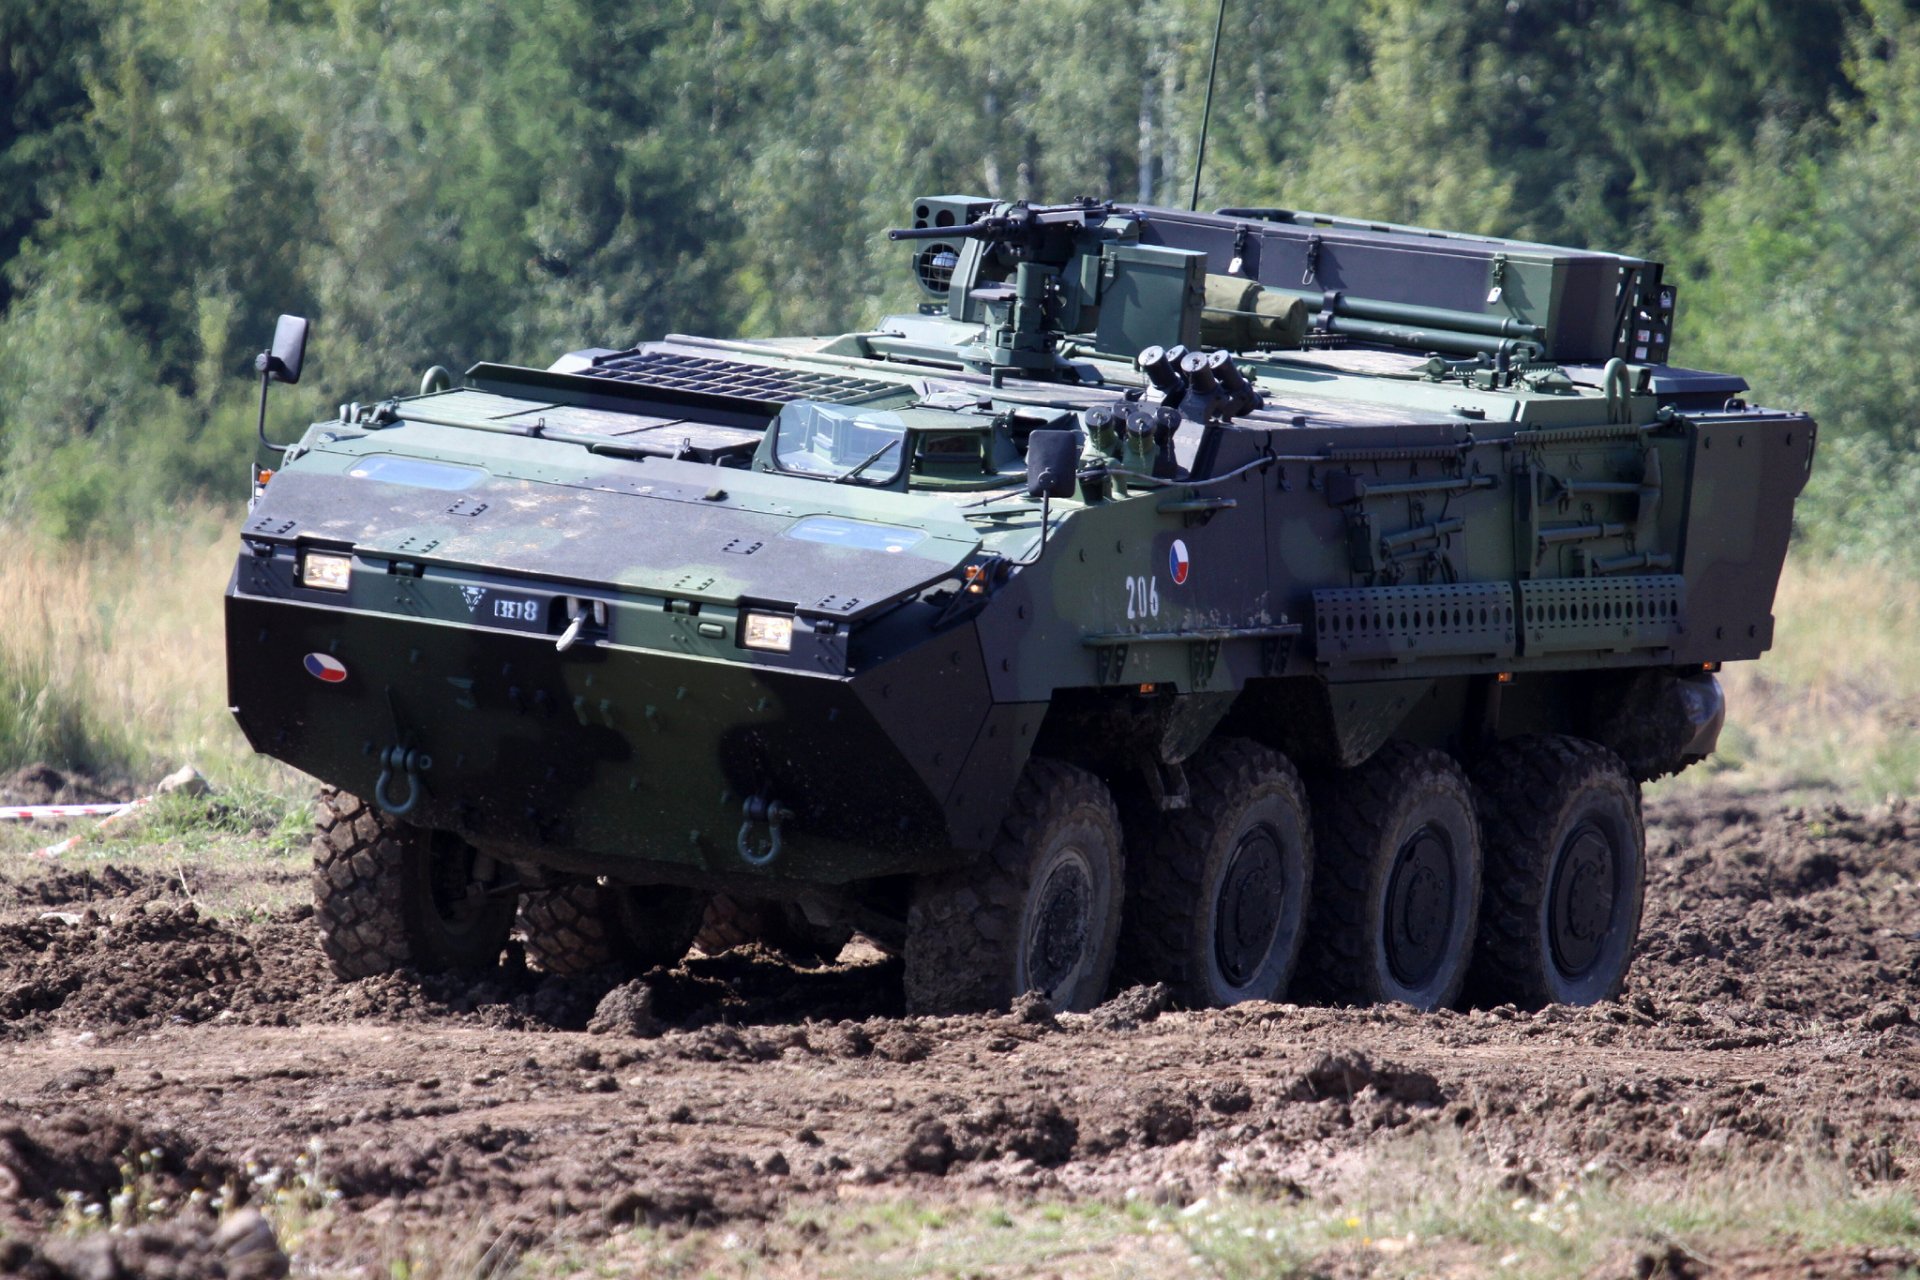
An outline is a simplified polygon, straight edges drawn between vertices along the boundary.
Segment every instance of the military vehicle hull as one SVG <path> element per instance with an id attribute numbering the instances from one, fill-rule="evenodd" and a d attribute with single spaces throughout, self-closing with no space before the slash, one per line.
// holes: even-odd
<path id="1" fill-rule="evenodd" d="M 909 993 L 926 1008 L 994 1003 L 1034 984 L 1081 1005 L 1103 989 L 1114 957 L 1135 977 L 1207 969 L 1182 988 L 1199 1003 L 1284 993 L 1302 942 L 1323 994 L 1441 1004 L 1457 997 L 1473 954 L 1483 861 L 1504 871 L 1486 900 L 1527 992 L 1610 994 L 1624 977 L 1643 881 L 1635 784 L 1710 753 L 1724 710 L 1712 672 L 1771 644 L 1771 600 L 1816 436 L 1805 415 L 1747 407 L 1740 381 L 1652 362 L 1669 338 L 1672 301 L 1656 264 L 1468 238 L 1440 242 L 1433 294 L 1367 299 L 1326 291 L 1311 335 L 1295 297 L 1261 281 L 1278 269 L 1377 281 L 1414 233 L 1375 226 L 1305 232 L 1278 210 L 1204 216 L 1083 204 L 1049 212 L 942 197 L 968 217 L 906 235 L 971 228 L 942 301 L 864 334 L 754 344 L 685 338 L 569 356 L 547 371 L 476 365 L 466 386 L 360 407 L 313 427 L 258 490 L 227 601 L 231 701 L 253 746 L 374 803 L 394 829 L 439 831 L 478 854 L 488 895 L 572 893 L 575 885 L 682 886 L 796 901 L 908 949 Z M 1486 797 L 1513 790 L 1497 773 L 1531 752 L 1560 770 L 1530 853 Z M 1138 341 L 1205 334 L 1241 346 L 1177 362 Z"/>
<path id="2" fill-rule="evenodd" d="M 1760 654 L 1771 640 L 1770 597 L 1814 437 L 1804 417 L 1744 413 L 1694 421 L 1663 439 L 1625 428 L 1479 440 L 1445 459 L 1446 471 L 1503 480 L 1454 498 L 1448 518 L 1486 536 L 1449 535 L 1465 584 L 1327 588 L 1350 575 L 1351 526 L 1424 491 L 1419 468 L 1462 442 L 1406 446 L 1403 433 L 1287 429 L 1295 459 L 1243 477 L 1212 499 L 1242 505 L 1180 511 L 1181 496 L 1085 513 L 1051 542 L 1055 573 L 1016 578 L 973 618 L 923 639 L 850 675 L 746 663 L 698 627 L 734 629 L 733 615 L 652 612 L 657 634 L 626 644 L 627 607 L 615 600 L 611 633 L 568 653 L 555 652 L 554 632 L 477 626 L 456 585 L 366 562 L 373 582 L 349 610 L 295 584 L 293 557 L 246 559 L 228 602 L 232 700 L 255 748 L 343 786 L 416 799 L 407 817 L 569 869 L 714 884 L 764 879 L 832 884 L 948 866 L 989 842 L 1019 771 L 1062 691 L 1128 691 L 1129 718 L 1197 743 L 1230 714 L 1307 766 L 1354 766 L 1395 733 L 1453 749 L 1474 732 L 1499 737 L 1560 726 L 1594 729 L 1596 699 L 1650 665 L 1679 672 Z M 1647 448 L 1672 456 L 1662 473 L 1693 476 L 1686 502 L 1647 514 L 1690 571 L 1577 579 L 1519 577 L 1514 545 L 1538 544 L 1538 513 L 1517 508 L 1508 466 L 1523 448 L 1535 474 L 1607 474 L 1643 466 Z M 770 796 L 794 810 L 779 857 L 756 869 L 738 855 L 743 802 Z M 1337 474 L 1389 476 L 1353 502 L 1334 504 L 1311 475 L 1337 448 L 1365 458 Z M 382 759 L 395 746 L 427 755 L 417 788 Z M 494 576 L 495 589 L 559 596 L 565 582 Z M 348 674 L 337 683 L 306 677 L 307 654 L 332 654 Z M 1706 528 L 1713 540 L 1685 551 L 1685 531 Z M 1406 539 L 1383 519 L 1378 537 Z M 1154 742 L 1162 759 L 1188 752 Z"/>

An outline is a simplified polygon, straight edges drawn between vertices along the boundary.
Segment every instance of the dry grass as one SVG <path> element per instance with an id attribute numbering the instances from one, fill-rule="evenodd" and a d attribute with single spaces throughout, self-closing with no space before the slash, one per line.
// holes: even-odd
<path id="1" fill-rule="evenodd" d="M 1777 592 L 1775 649 L 1759 662 L 1730 665 L 1723 674 L 1729 705 L 1729 723 L 1716 761 L 1681 780 L 1683 785 L 1716 775 L 1754 790 L 1835 791 L 1859 801 L 1916 793 L 1920 782 L 1920 585 L 1875 568 L 1827 561 L 1790 560 Z"/>
<path id="2" fill-rule="evenodd" d="M 128 546 L 67 548 L 16 530 L 3 534 L 9 552 L 0 562 L 0 655 L 0 769 L 35 761 L 74 766 L 105 777 L 145 782 L 182 763 L 193 763 L 222 781 L 289 788 L 292 775 L 253 756 L 226 709 L 221 595 L 234 558 L 232 522 L 207 509 L 184 509 L 163 527 L 150 527 Z"/>

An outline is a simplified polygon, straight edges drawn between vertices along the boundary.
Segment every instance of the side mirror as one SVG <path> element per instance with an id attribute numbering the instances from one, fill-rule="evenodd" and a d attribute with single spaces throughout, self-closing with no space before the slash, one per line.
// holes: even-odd
<path id="1" fill-rule="evenodd" d="M 304 317 L 282 314 L 278 319 L 271 347 L 257 355 L 254 366 L 256 372 L 261 375 L 258 435 L 262 448 L 283 453 L 291 446 L 275 444 L 266 438 L 265 423 L 269 385 L 274 381 L 296 384 L 300 378 L 309 326 L 308 320 Z"/>
<path id="2" fill-rule="evenodd" d="M 309 326 L 308 320 L 304 317 L 282 314 L 278 319 L 271 348 L 256 360 L 256 370 L 272 380 L 293 384 L 298 383 L 302 367 Z"/>
<path id="3" fill-rule="evenodd" d="M 1042 430 L 1034 430 L 1029 436 L 1026 455 L 1027 469 L 1027 491 L 1030 496 L 1065 499 L 1073 497 L 1076 490 L 1076 475 L 1081 449 L 1080 434 L 1073 430 Z"/>

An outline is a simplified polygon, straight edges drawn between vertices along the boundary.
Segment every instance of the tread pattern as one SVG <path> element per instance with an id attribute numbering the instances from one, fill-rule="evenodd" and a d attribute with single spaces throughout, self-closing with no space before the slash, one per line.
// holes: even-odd
<path id="1" fill-rule="evenodd" d="M 528 891 L 521 899 L 518 922 L 525 941 L 528 963 L 543 972 L 560 975 L 576 975 L 612 965 L 618 957 L 599 883 L 582 879 L 561 886 Z"/>
<path id="2" fill-rule="evenodd" d="M 706 900 L 694 891 L 674 886 L 633 887 L 583 879 L 527 893 L 522 899 L 519 918 L 529 961 L 544 972 L 572 976 L 615 965 L 644 968 L 677 963 L 691 946 L 706 909 Z"/>
<path id="3" fill-rule="evenodd" d="M 1263 788 L 1278 782 L 1305 823 L 1309 812 L 1304 782 L 1290 760 L 1280 753 L 1247 739 L 1227 738 L 1210 743 L 1187 769 L 1191 801 L 1185 809 L 1150 815 L 1132 849 L 1119 964 L 1131 981 L 1165 981 L 1185 1007 L 1202 1008 L 1212 1006 L 1207 959 L 1196 950 L 1196 939 L 1214 909 L 1205 882 L 1210 851 L 1220 835 L 1221 819 L 1236 820 L 1245 802 Z M 1312 857 L 1310 852 L 1300 892 L 1311 902 Z"/>
<path id="4" fill-rule="evenodd" d="M 1621 757 L 1600 743 L 1563 735 L 1532 735 L 1507 741 L 1478 763 L 1474 771 L 1483 828 L 1485 868 L 1479 944 L 1469 987 L 1477 1004 L 1511 1002 L 1523 1008 L 1539 1008 L 1556 998 L 1546 981 L 1550 961 L 1538 923 L 1540 905 L 1547 893 L 1552 845 L 1571 797 L 1590 788 L 1616 789 L 1627 798 L 1641 869 L 1631 910 L 1631 935 L 1637 937 L 1645 896 L 1645 841 L 1640 788 Z M 1613 999 L 1623 988 L 1633 953 L 1629 944 L 1625 964 L 1593 1001 Z"/>
<path id="5" fill-rule="evenodd" d="M 851 925 L 815 925 L 796 904 L 717 893 L 711 896 L 694 942 L 709 956 L 756 942 L 783 952 L 795 960 L 832 964 L 855 933 Z"/>
<path id="6" fill-rule="evenodd" d="M 763 940 L 773 928 L 770 911 L 771 903 L 761 900 L 738 898 L 730 894 L 717 893 L 711 896 L 695 945 L 712 955 Z"/>
<path id="7" fill-rule="evenodd" d="M 1004 1006 L 1021 993 L 1010 990 L 1021 940 L 1019 926 L 1037 846 L 1053 822 L 1076 810 L 1087 810 L 1109 829 L 1114 874 L 1104 961 L 1096 957 L 1094 989 L 1077 1002 L 1089 1007 L 1103 996 L 1116 944 L 1125 873 L 1120 824 L 1108 789 L 1093 773 L 1058 761 L 1036 757 L 1029 760 L 994 845 L 978 862 L 959 870 L 923 878 L 916 887 L 909 910 L 904 979 L 907 1008 L 912 1013 L 969 1012 Z"/>
<path id="8" fill-rule="evenodd" d="M 406 841 L 411 833 L 386 819 L 360 798 L 330 787 L 322 788 L 317 801 L 312 878 L 315 914 L 322 947 L 336 976 L 344 980 L 356 980 L 408 967 L 415 959 L 397 888 L 405 873 Z"/>
<path id="9" fill-rule="evenodd" d="M 1476 843 L 1480 840 L 1471 785 L 1458 764 L 1444 752 L 1397 740 L 1386 743 L 1359 767 L 1316 774 L 1311 781 L 1316 861 L 1308 930 L 1300 967 L 1302 985 L 1330 1002 L 1365 1005 L 1390 999 L 1377 964 L 1377 924 L 1372 907 L 1376 881 L 1398 849 L 1387 846 L 1394 833 L 1388 829 L 1409 795 L 1439 788 L 1455 789 L 1463 800 Z M 1434 1007 L 1453 1004 L 1464 982 L 1468 966 L 1462 963 L 1450 990 L 1441 992 Z M 1466 945 L 1471 948 L 1474 931 L 1469 928 Z"/>

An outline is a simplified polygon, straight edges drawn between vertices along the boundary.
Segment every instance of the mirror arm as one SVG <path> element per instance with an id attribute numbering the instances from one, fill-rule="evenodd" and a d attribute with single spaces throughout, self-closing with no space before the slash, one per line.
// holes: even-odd
<path id="1" fill-rule="evenodd" d="M 1025 567 L 1037 564 L 1044 555 L 1049 538 L 1051 494 L 1044 491 L 1040 494 L 1042 505 L 1042 518 L 1039 543 L 1031 559 L 1010 559 L 1009 564 L 1014 567 Z"/>
<path id="2" fill-rule="evenodd" d="M 284 454 L 292 445 L 277 444 L 268 440 L 265 429 L 266 412 L 269 386 L 272 380 L 271 368 L 272 356 L 270 352 L 262 352 L 256 359 L 256 369 L 260 372 L 261 382 L 257 429 L 258 437 L 261 445 L 266 448 Z"/>

